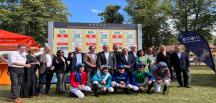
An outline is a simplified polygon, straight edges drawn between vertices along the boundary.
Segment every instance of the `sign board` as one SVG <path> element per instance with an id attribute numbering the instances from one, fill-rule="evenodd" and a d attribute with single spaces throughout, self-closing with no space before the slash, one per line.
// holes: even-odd
<path id="1" fill-rule="evenodd" d="M 116 44 L 121 48 L 128 48 L 133 45 L 138 45 L 138 49 L 142 49 L 142 29 L 141 24 L 110 24 L 90 23 L 73 23 L 53 22 L 49 22 L 48 29 L 48 41 L 49 45 L 54 48 L 53 49 L 53 50 L 55 54 L 58 49 L 65 51 L 66 54 L 75 50 L 75 47 L 81 47 L 83 52 L 87 52 L 90 45 L 91 46 L 96 46 L 97 50 L 97 52 L 102 51 L 102 46 L 105 45 L 109 45 L 109 49 L 112 50 L 112 45 Z"/>

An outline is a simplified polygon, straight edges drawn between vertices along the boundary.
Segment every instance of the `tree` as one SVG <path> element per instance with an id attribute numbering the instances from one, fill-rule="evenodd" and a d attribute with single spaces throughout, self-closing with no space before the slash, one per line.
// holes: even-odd
<path id="1" fill-rule="evenodd" d="M 66 11 L 65 5 L 59 0 L 15 0 L 20 2 L 10 3 L 5 0 L 1 1 L 0 14 L 0 28 L 10 31 L 11 31 L 26 35 L 31 36 L 38 42 L 42 44 L 43 43 L 47 42 L 47 36 L 48 22 L 51 21 L 66 22 L 68 13 Z M 9 0 L 9 1 L 13 1 L 14 0 Z"/>
<path id="2" fill-rule="evenodd" d="M 195 31 L 199 33 L 203 36 L 209 41 L 212 39 L 211 30 L 213 30 L 213 28 L 216 22 L 216 5 L 215 0 L 164 0 L 165 3 L 168 4 L 164 9 L 167 13 L 171 17 L 175 27 L 178 31 L 180 34 L 180 32 L 189 31 Z"/>
<path id="3" fill-rule="evenodd" d="M 169 26 L 167 22 L 168 19 L 164 11 L 163 10 L 163 2 L 160 1 L 162 0 L 125 0 L 129 3 L 128 4 L 125 8 L 126 12 L 128 13 L 131 18 L 131 22 L 135 23 L 136 24 L 142 24 L 143 36 L 143 49 L 145 49 L 150 46 L 154 46 L 157 47 L 162 43 L 166 41 L 162 40 L 166 38 L 164 37 L 169 37 L 166 35 L 169 35 L 170 37 L 171 32 Z M 166 42 L 167 45 L 170 42 Z"/>
<path id="4" fill-rule="evenodd" d="M 102 23 L 109 23 L 122 24 L 124 20 L 124 16 L 123 18 L 122 14 L 121 14 L 117 11 L 120 10 L 121 7 L 118 5 L 110 5 L 106 7 L 104 12 L 99 13 L 98 16 L 101 16 Z"/>

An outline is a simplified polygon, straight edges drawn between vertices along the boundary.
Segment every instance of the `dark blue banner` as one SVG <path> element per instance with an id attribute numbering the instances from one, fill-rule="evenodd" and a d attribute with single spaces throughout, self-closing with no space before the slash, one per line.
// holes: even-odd
<path id="1" fill-rule="evenodd" d="M 178 39 L 182 45 L 183 44 L 189 51 L 193 52 L 197 57 L 198 59 L 199 60 L 203 62 L 208 66 L 216 73 L 215 67 L 211 51 L 208 43 L 203 36 L 202 36 L 196 32 L 183 32 L 179 35 Z"/>

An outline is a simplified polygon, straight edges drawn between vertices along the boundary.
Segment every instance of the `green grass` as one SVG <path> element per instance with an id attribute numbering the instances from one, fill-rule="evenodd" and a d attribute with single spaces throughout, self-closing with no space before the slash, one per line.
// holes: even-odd
<path id="1" fill-rule="evenodd" d="M 80 103 L 78 102 L 85 103 L 114 103 L 112 102 L 119 103 L 129 103 L 127 102 L 134 103 L 216 103 L 216 77 L 213 71 L 208 68 L 205 66 L 193 66 L 191 70 L 191 75 L 192 79 L 191 84 L 192 88 L 179 88 L 176 82 L 172 82 L 170 87 L 168 96 L 165 96 L 161 94 L 153 94 L 150 96 L 144 93 L 135 94 L 119 94 L 103 95 L 99 97 L 95 97 L 91 94 L 88 94 L 84 99 L 80 99 L 66 96 L 66 94 L 64 95 L 59 95 L 55 93 L 55 85 L 52 86 L 52 90 L 51 95 L 47 95 L 25 99 L 25 103 Z M 5 95 L 9 95 L 10 93 L 10 86 L 0 86 L 0 103 L 5 103 L 12 102 L 11 100 L 4 97 Z"/>

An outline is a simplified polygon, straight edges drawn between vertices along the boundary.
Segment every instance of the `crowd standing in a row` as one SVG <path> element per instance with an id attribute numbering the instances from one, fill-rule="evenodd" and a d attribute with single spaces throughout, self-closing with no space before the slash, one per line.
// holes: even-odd
<path id="1" fill-rule="evenodd" d="M 123 48 L 122 51 L 118 51 L 119 49 L 118 45 L 113 45 L 113 51 L 109 51 L 109 46 L 104 44 L 102 52 L 96 53 L 96 46 L 89 46 L 89 52 L 83 53 L 80 48 L 76 47 L 74 52 L 70 52 L 66 58 L 64 55 L 64 50 L 58 50 L 55 56 L 52 52 L 52 47 L 46 47 L 43 54 L 38 56 L 34 55 L 38 50 L 35 48 L 30 48 L 28 53 L 26 53 L 26 45 L 18 45 L 18 48 L 16 52 L 12 52 L 9 57 L 9 71 L 12 83 L 11 88 L 12 96 L 16 103 L 20 103 L 24 101 L 20 98 L 26 97 L 30 97 L 38 95 L 49 94 L 50 92 L 51 81 L 54 73 L 56 73 L 57 78 L 56 89 L 57 93 L 61 94 L 66 92 L 66 74 L 70 72 L 70 92 L 79 98 L 83 98 L 84 96 L 83 90 L 88 92 L 93 91 L 97 97 L 102 93 L 111 92 L 116 92 L 120 90 L 127 92 L 132 91 L 136 92 L 140 91 L 144 91 L 151 95 L 153 86 L 155 92 L 160 93 L 161 91 L 161 87 L 163 84 L 163 89 L 162 93 L 167 94 L 169 85 L 171 80 L 175 80 L 174 71 L 175 71 L 177 80 L 180 87 L 190 87 L 189 62 L 187 54 L 183 52 L 180 46 L 176 46 L 176 52 L 172 53 L 166 52 L 166 48 L 164 45 L 160 47 L 159 53 L 155 56 L 153 52 L 153 48 L 149 47 L 146 51 L 142 50 L 137 51 L 137 46 L 135 45 L 131 46 L 130 51 L 126 48 Z M 39 80 L 37 80 L 37 72 L 39 75 Z M 183 72 L 183 80 L 181 75 Z"/>

